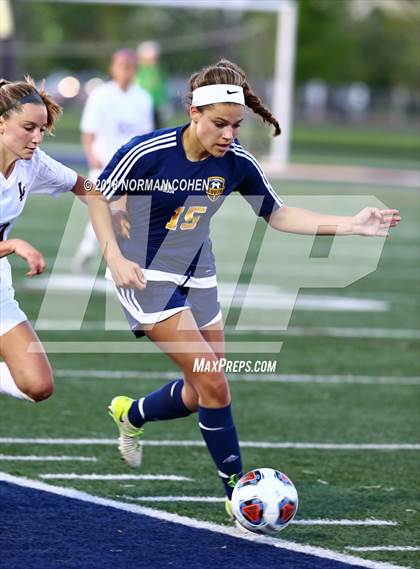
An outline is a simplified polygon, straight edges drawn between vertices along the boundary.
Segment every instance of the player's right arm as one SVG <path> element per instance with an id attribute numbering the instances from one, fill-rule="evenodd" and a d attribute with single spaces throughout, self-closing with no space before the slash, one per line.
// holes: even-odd
<path id="1" fill-rule="evenodd" d="M 117 242 L 115 235 L 109 206 L 105 197 L 98 191 L 92 191 L 88 199 L 89 215 L 98 240 L 100 244 L 114 281 L 117 286 L 122 287 L 144 289 L 146 285 L 146 280 L 142 271 L 138 264 L 129 260 L 123 256 Z"/>
<path id="2" fill-rule="evenodd" d="M 41 253 L 26 241 L 19 239 L 10 239 L 0 242 L 0 258 L 14 253 L 24 259 L 28 263 L 29 271 L 25 274 L 30 277 L 31 277 L 41 273 L 45 270 L 45 259 Z"/>
<path id="3" fill-rule="evenodd" d="M 98 184 L 88 201 L 89 211 L 93 227 L 116 285 L 122 287 L 133 287 L 141 289 L 146 288 L 146 280 L 142 271 L 138 264 L 125 258 L 122 254 L 115 236 L 111 216 L 110 203 L 127 195 L 128 180 L 136 182 L 145 177 L 145 173 L 142 156 L 142 145 L 148 140 L 148 135 L 143 135 L 132 139 L 118 150 L 98 178 Z M 129 226 L 126 230 L 129 234 Z"/>

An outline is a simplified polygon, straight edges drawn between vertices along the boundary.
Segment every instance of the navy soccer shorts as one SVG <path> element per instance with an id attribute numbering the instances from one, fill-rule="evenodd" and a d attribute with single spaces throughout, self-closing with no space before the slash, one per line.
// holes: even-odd
<path id="1" fill-rule="evenodd" d="M 149 326 L 162 321 L 186 309 L 191 309 L 192 313 L 199 328 L 203 328 L 222 319 L 217 286 L 209 288 L 195 288 L 184 286 L 180 286 L 174 283 L 166 281 L 148 281 L 146 288 L 142 290 L 131 288 L 116 287 L 118 297 L 133 333 L 140 332 L 135 336 L 142 336 L 141 330 L 144 324 Z"/>

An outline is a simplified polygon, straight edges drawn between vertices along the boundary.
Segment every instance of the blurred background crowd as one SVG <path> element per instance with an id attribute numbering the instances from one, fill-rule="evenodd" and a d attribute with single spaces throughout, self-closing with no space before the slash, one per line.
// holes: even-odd
<path id="1" fill-rule="evenodd" d="M 81 110 L 89 93 L 106 79 L 111 55 L 120 48 L 130 48 L 138 54 L 137 83 L 149 91 L 153 99 L 156 125 L 165 126 L 176 124 L 183 115 L 182 98 L 186 88 L 186 80 L 193 71 L 224 55 L 245 67 L 255 91 L 269 103 L 273 90 L 273 72 L 276 41 L 276 18 L 269 12 L 179 9 L 149 5 L 104 0 L 97 3 L 71 1 L 0 0 L 0 76 L 15 80 L 28 72 L 37 79 L 45 78 L 48 89 L 66 109 L 60 132 L 60 141 L 76 142 Z M 370 125 L 399 130 L 417 129 L 420 112 L 419 36 L 420 26 L 420 0 L 298 0 L 298 21 L 293 106 L 293 123 L 310 125 L 323 124 Z M 255 138 L 256 151 L 264 152 L 264 145 Z"/>

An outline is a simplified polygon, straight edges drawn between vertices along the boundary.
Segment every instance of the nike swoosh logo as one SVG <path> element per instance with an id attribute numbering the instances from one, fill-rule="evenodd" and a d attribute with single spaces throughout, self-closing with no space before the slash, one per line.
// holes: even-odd
<path id="1" fill-rule="evenodd" d="M 240 91 L 231 91 L 227 90 L 227 94 L 231 95 L 232 94 L 238 93 Z"/>

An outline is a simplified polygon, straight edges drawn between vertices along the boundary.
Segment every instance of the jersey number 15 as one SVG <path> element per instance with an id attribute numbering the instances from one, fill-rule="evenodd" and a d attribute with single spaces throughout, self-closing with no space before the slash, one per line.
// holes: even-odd
<path id="1" fill-rule="evenodd" d="M 207 206 L 190 206 L 186 212 L 183 217 L 184 220 L 179 226 L 181 230 L 193 230 L 197 225 L 201 215 L 205 213 L 207 209 Z M 178 207 L 169 221 L 166 223 L 165 228 L 169 230 L 176 230 L 181 216 L 186 208 L 184 207 Z"/>

